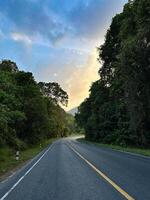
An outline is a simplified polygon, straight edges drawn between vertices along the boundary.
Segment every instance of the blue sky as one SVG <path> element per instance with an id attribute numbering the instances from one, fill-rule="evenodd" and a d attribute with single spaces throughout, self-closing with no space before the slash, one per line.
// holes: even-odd
<path id="1" fill-rule="evenodd" d="M 112 17 L 123 10 L 123 6 L 128 0 L 0 0 L 0 59 L 10 59 L 16 62 L 20 69 L 33 72 L 34 76 L 37 81 L 48 81 L 46 82 L 56 81 L 60 83 L 63 88 L 67 91 L 70 97 L 70 101 L 68 109 L 79 105 L 88 94 L 90 84 L 98 78 L 97 72 L 99 67 L 100 67 L 96 60 L 97 56 L 96 47 L 103 43 L 105 34 L 111 22 Z"/>

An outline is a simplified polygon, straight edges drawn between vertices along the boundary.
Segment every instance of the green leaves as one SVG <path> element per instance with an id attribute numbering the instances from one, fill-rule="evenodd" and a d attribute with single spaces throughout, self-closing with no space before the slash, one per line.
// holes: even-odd
<path id="1" fill-rule="evenodd" d="M 0 146 L 4 145 L 8 145 L 16 149 L 19 148 L 24 148 L 28 145 L 32 145 L 38 143 L 47 138 L 67 135 L 69 131 L 69 124 L 66 119 L 66 114 L 64 110 L 59 106 L 59 102 L 60 103 L 67 106 L 68 100 L 68 96 L 66 92 L 62 90 L 58 83 L 43 83 L 38 85 L 34 79 L 32 73 L 27 72 L 19 71 L 15 63 L 11 61 L 5 60 L 0 63 Z"/>
<path id="2" fill-rule="evenodd" d="M 17 63 L 15 63 L 10 60 L 3 60 L 0 64 L 0 71 L 11 72 L 13 73 L 18 72 L 18 68 L 16 64 Z"/>
<path id="3" fill-rule="evenodd" d="M 39 86 L 44 96 L 45 96 L 51 99 L 54 103 L 59 104 L 60 102 L 63 106 L 67 106 L 68 102 L 68 96 L 66 92 L 61 88 L 59 84 L 54 82 L 50 83 L 47 83 L 41 82 L 37 84 L 39 85 Z"/>
<path id="4" fill-rule="evenodd" d="M 122 13 L 114 17 L 108 31 L 107 32 L 105 42 L 99 49 L 99 61 L 102 61 L 102 66 L 99 71 L 100 76 L 100 80 L 94 83 L 93 84 L 90 90 L 90 97 L 80 105 L 78 114 L 76 116 L 77 122 L 85 129 L 87 137 L 109 143 L 114 143 L 126 145 L 138 145 L 146 147 L 150 146 L 150 114 L 150 58 L 149 60 L 150 52 L 150 1 L 140 0 L 133 0 L 126 4 Z"/>

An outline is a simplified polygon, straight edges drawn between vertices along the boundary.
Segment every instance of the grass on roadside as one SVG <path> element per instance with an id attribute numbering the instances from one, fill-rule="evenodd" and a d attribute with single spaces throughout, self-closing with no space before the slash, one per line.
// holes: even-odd
<path id="1" fill-rule="evenodd" d="M 16 162 L 15 155 L 15 151 L 14 151 L 8 147 L 1 148 L 0 151 L 0 176 L 4 175 L 5 174 L 9 171 L 12 170 L 17 167 L 20 166 L 27 161 L 31 159 L 35 156 L 55 140 L 57 139 L 50 139 L 41 143 L 41 145 L 37 145 L 20 152 L 20 159 L 17 161 Z"/>
<path id="2" fill-rule="evenodd" d="M 87 140 L 83 138 L 79 139 L 77 139 L 78 141 L 86 143 L 92 143 L 96 145 L 96 146 L 110 148 L 115 150 L 119 150 L 121 151 L 134 153 L 146 156 L 150 156 L 150 149 L 139 148 L 129 147 L 122 147 L 117 145 L 107 144 L 103 144 L 96 142 L 92 142 Z"/>

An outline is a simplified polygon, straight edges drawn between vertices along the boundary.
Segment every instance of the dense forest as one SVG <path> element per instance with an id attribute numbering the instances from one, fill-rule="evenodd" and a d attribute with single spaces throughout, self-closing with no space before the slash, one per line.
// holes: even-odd
<path id="1" fill-rule="evenodd" d="M 105 37 L 105 41 L 103 45 L 98 48 L 99 54 L 99 61 L 101 66 L 99 70 L 99 80 L 93 83 L 90 89 L 90 95 L 79 107 L 76 116 L 76 120 L 79 125 L 84 128 L 85 132 L 86 138 L 90 140 L 95 140 L 104 143 L 118 144 L 124 146 L 130 145 L 131 146 L 150 147 L 150 1 L 146 0 L 129 0 L 129 2 L 125 5 L 122 13 L 118 14 L 114 17 Z"/>
<path id="2" fill-rule="evenodd" d="M 3 60 L 0 64 L 0 148 L 6 145 L 14 149 L 24 149 L 32 145 L 39 143 L 44 140 L 55 137 L 61 137 L 66 136 L 72 132 L 74 127 L 73 117 L 65 112 L 61 107 L 61 104 L 66 106 L 68 102 L 68 96 L 66 92 L 60 87 L 58 83 L 46 83 L 42 82 L 38 83 L 34 80 L 32 73 L 20 71 L 15 63 L 9 60 Z"/>

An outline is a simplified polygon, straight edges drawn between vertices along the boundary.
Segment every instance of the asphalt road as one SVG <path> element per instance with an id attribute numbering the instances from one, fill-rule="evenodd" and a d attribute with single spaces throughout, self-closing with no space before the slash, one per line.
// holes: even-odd
<path id="1" fill-rule="evenodd" d="M 93 145 L 80 143 L 71 139 L 63 139 L 56 142 L 38 155 L 29 163 L 14 175 L 3 182 L 0 183 L 0 200 L 78 200 L 121 200 L 125 199 L 150 200 L 150 158 L 121 152 L 105 148 L 100 148 Z"/>

